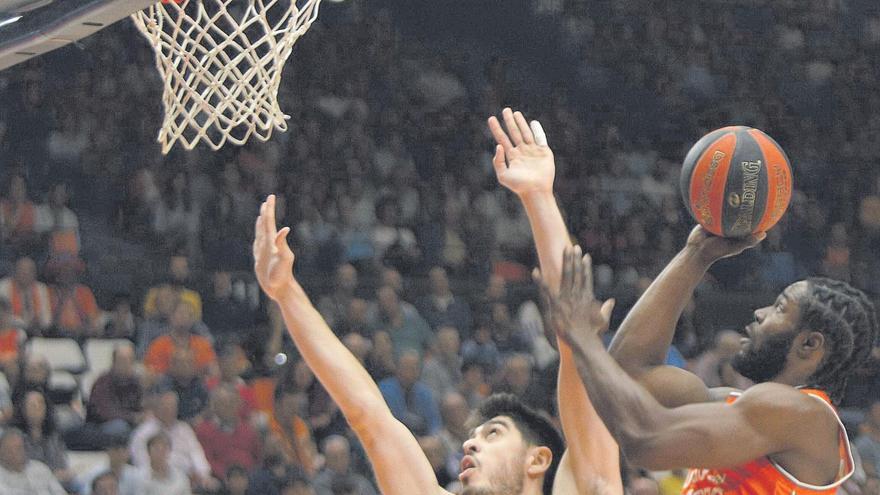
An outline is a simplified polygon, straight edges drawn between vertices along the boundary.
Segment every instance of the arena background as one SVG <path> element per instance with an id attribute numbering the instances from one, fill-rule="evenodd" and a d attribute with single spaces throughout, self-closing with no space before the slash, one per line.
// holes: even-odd
<path id="1" fill-rule="evenodd" d="M 542 345 L 528 272 L 536 262 L 527 220 L 516 198 L 497 184 L 491 165 L 493 145 L 484 120 L 509 105 L 542 122 L 557 162 L 556 192 L 572 235 L 595 258 L 599 295 L 618 298 L 617 321 L 682 244 L 692 224 L 681 205 L 677 187 L 680 162 L 689 146 L 710 129 L 738 123 L 764 129 L 786 149 L 794 168 L 796 190 L 789 212 L 760 247 L 714 267 L 678 326 L 675 362 L 726 380 L 710 367 L 724 352 L 714 343 L 719 330 L 738 330 L 786 284 L 818 273 L 847 281 L 876 297 L 880 281 L 880 7 L 872 0 L 670 0 L 663 3 L 632 0 L 568 0 L 453 2 L 351 0 L 322 4 L 320 18 L 296 46 L 284 74 L 280 106 L 292 116 L 289 130 L 264 143 L 162 155 L 154 139 L 161 121 L 160 84 L 150 48 L 128 19 L 74 44 L 0 72 L 0 161 L 4 215 L 23 177 L 27 198 L 41 214 L 28 233 L 11 230 L 12 217 L 4 217 L 0 275 L 12 277 L 21 256 L 34 259 L 41 281 L 53 285 L 66 266 L 94 293 L 101 315 L 86 310 L 79 328 L 26 328 L 28 337 L 132 338 L 143 360 L 143 327 L 167 328 L 164 315 L 145 304 L 149 289 L 172 282 L 197 292 L 203 307 L 200 327 L 219 352 L 240 343 L 250 364 L 242 373 L 249 387 L 284 381 L 318 451 L 330 435 L 352 436 L 319 386 L 309 381 L 279 323 L 260 296 L 251 271 L 252 228 L 260 197 L 277 192 L 284 207 L 279 222 L 291 226 L 298 275 L 339 334 L 360 333 L 370 369 L 377 381 L 394 375 L 384 343 L 389 301 L 377 301 L 380 287 L 395 284 L 408 324 L 436 335 L 438 327 L 455 325 L 462 345 L 446 356 L 426 340 L 427 366 L 454 368 L 444 358 L 481 369 L 482 378 L 454 373 L 452 384 L 424 378 L 437 394 L 458 390 L 469 400 L 491 390 L 514 390 L 553 415 L 554 356 Z M 880 352 L 851 383 L 843 409 L 852 438 L 860 437 L 868 477 L 880 469 Z M 85 472 L 105 445 L 84 420 L 83 395 L 63 379 L 47 377 L 47 397 L 55 402 L 68 465 Z M 3 424 L 12 424 L 27 342 L 4 360 L 8 385 L 0 397 Z M 459 453 L 442 442 L 426 441 L 441 476 Z M 442 272 L 447 274 L 455 310 L 441 311 L 431 305 L 431 295 L 444 296 Z M 663 473 L 642 493 L 675 493 L 675 474 Z M 339 287 L 338 266 L 353 265 L 358 287 L 350 293 Z M 422 433 L 455 439 L 446 414 Z M 70 369 L 77 388 L 85 390 L 98 372 Z M 133 328 L 116 334 L 127 301 L 131 305 Z M 355 444 L 351 472 L 371 476 Z M 266 472 L 261 453 L 250 468 L 251 485 Z M 169 268 L 186 259 L 190 273 L 174 282 Z M 269 407 L 255 407 L 258 434 L 272 413 Z M 192 417 L 210 416 L 205 391 Z M 73 475 L 64 486 L 74 493 L 80 484 Z M 312 474 L 307 466 L 290 465 L 291 472 Z M 7 313 L 3 325 L 17 325 Z M 651 475 L 631 472 L 629 480 Z"/>

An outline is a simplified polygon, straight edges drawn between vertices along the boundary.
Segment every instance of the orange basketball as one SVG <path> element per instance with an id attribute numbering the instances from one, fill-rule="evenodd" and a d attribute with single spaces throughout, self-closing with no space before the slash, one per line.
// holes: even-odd
<path id="1" fill-rule="evenodd" d="M 769 230 L 778 222 L 788 207 L 792 191 L 792 174 L 789 161 L 785 153 L 776 141 L 760 130 L 743 126 L 731 126 L 716 130 L 704 136 L 690 149 L 683 163 L 680 186 L 684 202 L 693 218 L 712 234 L 727 237 L 740 237 Z"/>

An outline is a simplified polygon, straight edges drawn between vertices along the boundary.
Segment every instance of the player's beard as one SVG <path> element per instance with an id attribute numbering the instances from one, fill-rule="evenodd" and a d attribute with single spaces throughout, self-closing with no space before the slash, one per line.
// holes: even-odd
<path id="1" fill-rule="evenodd" d="M 758 346 L 753 338 L 746 350 L 738 352 L 731 361 L 731 365 L 735 371 L 756 383 L 766 382 L 778 376 L 784 369 L 793 341 L 797 335 L 798 331 L 792 331 L 768 337 Z"/>
<path id="2" fill-rule="evenodd" d="M 461 493 L 461 495 L 519 495 L 523 492 L 524 480 L 523 466 L 525 459 L 525 451 L 489 475 L 489 487 L 466 487 Z"/>

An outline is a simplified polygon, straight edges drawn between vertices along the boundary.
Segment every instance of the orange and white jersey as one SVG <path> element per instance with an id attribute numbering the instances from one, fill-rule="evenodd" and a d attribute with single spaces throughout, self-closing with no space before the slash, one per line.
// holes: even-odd
<path id="1" fill-rule="evenodd" d="M 832 495 L 837 493 L 837 488 L 853 474 L 854 466 L 850 444 L 844 427 L 827 394 L 823 391 L 812 389 L 801 389 L 801 391 L 823 402 L 834 412 L 839 424 L 839 447 L 840 469 L 836 481 L 826 486 L 818 486 L 801 482 L 768 457 L 764 457 L 734 468 L 724 469 L 690 469 L 682 491 L 682 495 Z M 735 391 L 727 399 L 728 404 L 733 403 L 741 394 Z"/>

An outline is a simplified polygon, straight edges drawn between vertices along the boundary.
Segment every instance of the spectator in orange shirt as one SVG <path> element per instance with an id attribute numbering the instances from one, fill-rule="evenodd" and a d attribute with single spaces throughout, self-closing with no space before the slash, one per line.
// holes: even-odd
<path id="1" fill-rule="evenodd" d="M 37 211 L 35 206 L 28 197 L 27 185 L 23 176 L 19 174 L 14 174 L 9 181 L 8 195 L 0 201 L 0 243 L 8 245 L 14 253 L 20 254 L 31 251 L 35 248 L 38 238 L 36 231 L 36 225 Z"/>
<path id="2" fill-rule="evenodd" d="M 17 360 L 19 352 L 19 345 L 22 340 L 24 333 L 21 329 L 14 325 L 10 306 L 9 302 L 4 299 L 0 298 L 0 369 L 12 364 Z"/>
<path id="3" fill-rule="evenodd" d="M 0 297 L 10 302 L 13 316 L 19 321 L 26 332 L 30 335 L 41 335 L 52 324 L 52 316 L 49 287 L 37 280 L 37 266 L 31 257 L 20 257 L 16 262 L 12 276 L 0 280 Z"/>
<path id="4" fill-rule="evenodd" d="M 60 254 L 50 259 L 47 266 L 47 270 L 55 275 L 56 283 L 50 289 L 51 306 L 55 330 L 59 335 L 64 337 L 79 338 L 91 336 L 97 336 L 100 332 L 100 319 L 101 311 L 90 288 L 80 283 L 78 279 L 85 268 L 84 262 L 77 257 L 67 254 Z"/>
<path id="5" fill-rule="evenodd" d="M 196 318 L 191 304 L 183 300 L 178 300 L 169 322 L 170 326 L 170 333 L 157 338 L 150 344 L 145 355 L 144 362 L 149 372 L 157 375 L 166 373 L 169 369 L 174 352 L 179 349 L 189 349 L 194 357 L 196 372 L 203 376 L 209 375 L 214 377 L 218 372 L 217 357 L 209 340 L 205 337 L 193 333 L 192 329 L 196 322 Z"/>
<path id="6" fill-rule="evenodd" d="M 196 320 L 202 320 L 202 299 L 199 293 L 187 287 L 190 282 L 190 269 L 188 257 L 184 255 L 177 255 L 169 257 L 169 277 L 167 282 L 158 286 L 151 288 L 146 295 L 143 306 L 144 318 L 154 318 L 160 310 L 157 304 L 157 299 L 162 288 L 170 287 L 178 298 L 190 304 L 194 312 Z"/>
<path id="7" fill-rule="evenodd" d="M 311 477 L 317 473 L 317 449 L 308 426 L 298 413 L 302 410 L 301 398 L 297 392 L 280 382 L 275 390 L 274 410 L 269 422 L 269 428 L 272 436 L 280 441 L 284 455 L 289 463 L 300 467 Z"/>

